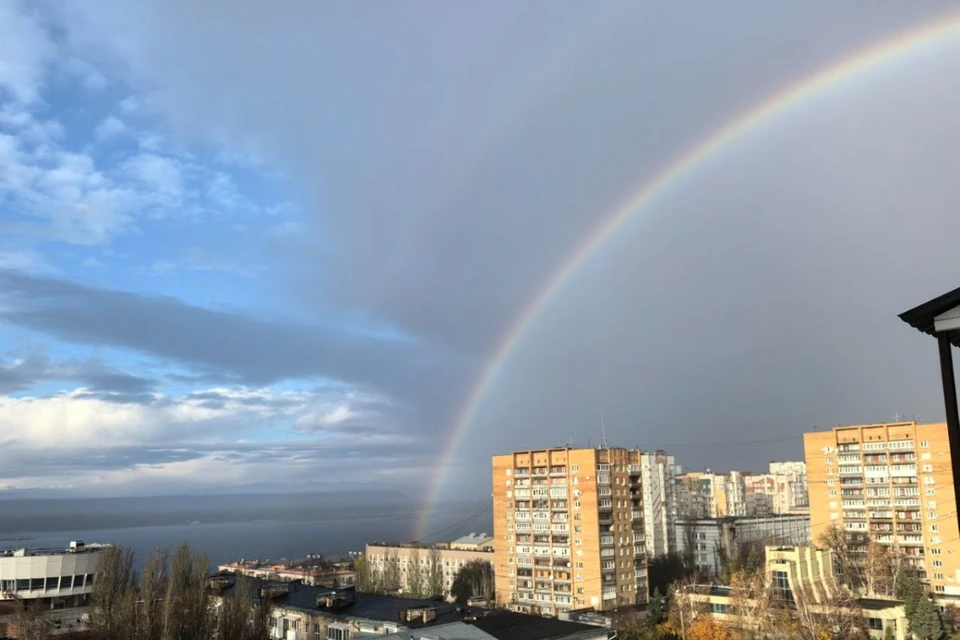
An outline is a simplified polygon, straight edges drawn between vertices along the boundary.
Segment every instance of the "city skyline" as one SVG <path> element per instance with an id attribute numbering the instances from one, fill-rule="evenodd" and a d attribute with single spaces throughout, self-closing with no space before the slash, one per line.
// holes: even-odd
<path id="1" fill-rule="evenodd" d="M 948 2 L 886 6 L 840 15 L 824 0 L 787 8 L 750 5 L 646 8 L 628 3 L 487 3 L 466 9 L 429 1 L 404 10 L 325 6 L 303 0 L 269 8 L 246 0 L 231 5 L 231 19 L 197 3 L 39 0 L 0 6 L 0 445 L 0 498 L 336 490 L 336 486 L 389 487 L 436 502 L 486 494 L 490 455 L 530 446 L 610 444 L 669 452 L 685 469 L 750 470 L 754 460 L 802 460 L 805 431 L 890 420 L 897 412 L 927 422 L 943 419 L 933 344 L 897 321 L 896 313 L 955 285 L 957 216 L 960 127 L 953 115 L 959 99 L 960 17 Z"/>

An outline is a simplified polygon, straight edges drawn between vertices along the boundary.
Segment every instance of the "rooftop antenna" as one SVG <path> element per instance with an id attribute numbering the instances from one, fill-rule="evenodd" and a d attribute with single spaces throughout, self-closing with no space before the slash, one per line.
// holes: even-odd
<path id="1" fill-rule="evenodd" d="M 602 448 L 607 450 L 607 442 L 605 432 L 605 425 L 603 412 L 601 411 L 600 413 L 602 433 Z"/>

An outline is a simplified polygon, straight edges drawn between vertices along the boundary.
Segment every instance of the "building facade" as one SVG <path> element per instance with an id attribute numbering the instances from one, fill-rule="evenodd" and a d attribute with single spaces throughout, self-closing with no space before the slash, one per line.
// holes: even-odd
<path id="1" fill-rule="evenodd" d="M 804 434 L 806 462 L 810 488 L 809 497 L 813 541 L 833 526 L 839 527 L 848 539 L 848 546 L 853 553 L 866 554 L 868 538 L 889 547 L 907 564 L 913 567 L 939 598 L 960 596 L 960 543 L 947 428 L 945 423 L 924 424 L 901 422 L 855 426 L 837 427 L 829 431 Z"/>
<path id="2" fill-rule="evenodd" d="M 256 578 L 280 581 L 293 581 L 298 580 L 307 585 L 316 586 L 344 587 L 356 585 L 356 575 L 354 571 L 345 569 L 321 569 L 317 567 L 296 567 L 285 564 L 273 564 L 256 560 L 241 560 L 217 566 L 219 571 L 238 574 Z"/>
<path id="3" fill-rule="evenodd" d="M 804 545 L 810 544 L 810 516 L 805 514 L 766 515 L 678 520 L 676 536 L 678 552 L 691 558 L 699 571 L 709 575 L 720 575 L 726 559 L 734 556 L 740 546 L 749 544 Z"/>
<path id="4" fill-rule="evenodd" d="M 824 612 L 837 588 L 834 573 L 832 552 L 826 549 L 818 549 L 808 546 L 768 546 L 765 550 L 765 576 L 768 587 L 775 589 L 776 596 L 793 601 L 802 595 L 805 606 L 815 613 Z M 865 626 L 871 637 L 882 638 L 889 632 L 895 640 L 905 640 L 908 636 L 908 623 L 903 603 L 895 600 L 872 598 L 860 598 L 847 611 L 863 616 Z M 701 585 L 686 588 L 685 594 L 700 605 L 700 610 L 727 624 L 735 626 L 750 623 L 752 619 L 736 614 L 736 607 L 743 604 L 743 600 L 730 586 Z"/>
<path id="5" fill-rule="evenodd" d="M 0 600 L 39 600 L 42 606 L 54 609 L 83 606 L 88 603 L 100 557 L 108 545 L 86 544 L 81 541 L 71 541 L 67 549 L 26 549 L 0 550 Z"/>
<path id="6" fill-rule="evenodd" d="M 615 448 L 581 449 L 559 448 L 555 449 L 520 451 L 492 457 L 496 603 L 516 611 L 554 616 L 573 609 L 592 608 L 603 610 L 647 601 L 647 563 L 640 451 Z"/>
<path id="7" fill-rule="evenodd" d="M 752 513 L 787 513 L 805 511 L 808 507 L 808 493 L 806 469 L 805 463 L 794 461 L 770 462 L 769 473 L 744 477 L 748 500 L 753 496 L 763 496 L 764 503 L 757 502 Z M 752 508 L 748 505 L 748 515 Z M 757 510 L 766 508 L 766 511 Z"/>
<path id="8" fill-rule="evenodd" d="M 488 544 L 483 544 L 478 550 L 456 549 L 449 543 L 442 543 L 434 545 L 421 545 L 413 543 L 377 543 L 366 545 L 365 557 L 371 569 L 379 571 L 381 575 L 389 575 L 388 563 L 396 563 L 400 585 L 385 585 L 390 588 L 397 587 L 404 590 L 410 583 L 410 573 L 418 564 L 421 576 L 427 576 L 434 561 L 442 568 L 444 596 L 448 597 L 458 571 L 471 561 L 479 561 L 492 563 L 494 559 L 493 548 Z"/>
<path id="9" fill-rule="evenodd" d="M 641 481 L 643 492 L 643 509 L 644 533 L 648 557 L 655 557 L 667 554 L 676 548 L 675 533 L 675 525 L 677 513 L 677 503 L 675 495 L 676 481 L 679 469 L 673 457 L 662 451 L 641 453 Z"/>

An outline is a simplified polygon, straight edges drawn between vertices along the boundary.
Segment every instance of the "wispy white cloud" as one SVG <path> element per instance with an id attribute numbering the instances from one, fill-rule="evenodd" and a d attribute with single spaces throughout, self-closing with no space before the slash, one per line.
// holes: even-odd
<path id="1" fill-rule="evenodd" d="M 0 2 L 0 98 L 5 91 L 18 102 L 29 103 L 38 99 L 41 89 L 46 68 L 55 55 L 56 47 L 43 26 L 38 11 L 29 11 L 18 2 Z"/>
<path id="2" fill-rule="evenodd" d="M 184 271 L 203 272 L 216 272 L 231 273 L 243 275 L 251 275 L 261 270 L 261 267 L 231 259 L 221 257 L 210 253 L 199 248 L 193 248 L 185 252 L 180 258 L 169 260 L 155 260 L 147 267 L 139 270 L 140 273 L 158 276 L 165 276 Z"/>
<path id="3" fill-rule="evenodd" d="M 0 269 L 6 269 L 42 275 L 54 274 L 58 271 L 38 252 L 22 250 L 8 251 L 0 250 Z"/>
<path id="4" fill-rule="evenodd" d="M 102 141 L 115 137 L 126 132 L 127 128 L 124 122 L 115 116 L 111 115 L 102 120 L 94 130 L 94 134 L 97 140 Z"/>
<path id="5" fill-rule="evenodd" d="M 129 158 L 123 165 L 122 170 L 132 179 L 138 182 L 141 186 L 159 194 L 177 200 L 181 199 L 184 194 L 183 178 L 179 162 L 172 158 L 150 153 L 142 153 Z"/>

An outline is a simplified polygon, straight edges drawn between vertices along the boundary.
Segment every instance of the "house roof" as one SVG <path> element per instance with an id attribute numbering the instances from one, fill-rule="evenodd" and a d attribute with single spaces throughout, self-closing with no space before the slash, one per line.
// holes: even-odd
<path id="1" fill-rule="evenodd" d="M 934 319 L 939 315 L 960 305 L 960 287 L 899 314 L 899 316 L 903 321 L 922 332 L 933 336 L 937 334 L 934 329 Z M 951 331 L 950 340 L 953 345 L 960 347 L 960 331 Z"/>

